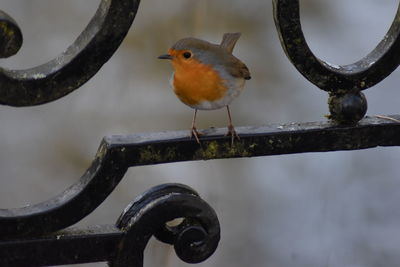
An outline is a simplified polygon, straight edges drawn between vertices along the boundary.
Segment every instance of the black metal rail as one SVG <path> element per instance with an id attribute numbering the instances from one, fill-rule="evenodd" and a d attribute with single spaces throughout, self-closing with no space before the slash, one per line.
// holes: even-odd
<path id="1" fill-rule="evenodd" d="M 112 266 L 143 266 L 143 252 L 150 237 L 154 235 L 161 241 L 174 245 L 177 255 L 186 262 L 195 263 L 205 260 L 216 250 L 220 235 L 219 222 L 213 209 L 191 188 L 177 184 L 160 185 L 147 191 L 128 206 L 114 225 L 96 226 L 86 229 L 72 229 L 68 228 L 89 214 L 105 200 L 124 176 L 129 167 L 173 162 L 261 156 L 297 153 L 363 149 L 381 146 L 400 146 L 400 115 L 393 115 L 388 118 L 364 117 L 367 107 L 366 99 L 361 91 L 374 85 L 382 80 L 400 65 L 400 8 L 388 33 L 379 45 L 365 58 L 351 65 L 337 66 L 325 62 L 315 57 L 308 47 L 301 29 L 298 0 L 273 0 L 275 20 L 284 50 L 295 67 L 310 81 L 330 94 L 331 121 L 325 122 L 280 124 L 257 127 L 240 127 L 236 128 L 241 138 L 232 145 L 222 129 L 207 129 L 200 145 L 187 137 L 187 132 L 169 132 L 111 136 L 104 138 L 91 165 L 78 182 L 60 194 L 44 202 L 22 208 L 0 209 L 0 266 L 41 266 L 106 261 Z M 87 27 L 73 44 L 56 58 L 46 64 L 27 70 L 7 70 L 0 68 L 0 103 L 13 106 L 30 106 L 51 102 L 77 89 L 92 77 L 112 55 L 121 43 L 132 23 L 138 8 L 140 0 L 102 0 L 97 12 Z M 4 12 L 0 12 L 0 57 L 8 57 L 16 53 L 22 44 L 22 34 L 16 22 Z M 172 226 L 165 223 L 177 218 L 182 218 L 181 222 Z"/>

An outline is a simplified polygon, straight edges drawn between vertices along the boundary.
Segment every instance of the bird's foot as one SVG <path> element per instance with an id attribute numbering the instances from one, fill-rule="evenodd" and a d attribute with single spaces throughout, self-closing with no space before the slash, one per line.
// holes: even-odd
<path id="1" fill-rule="evenodd" d="M 196 128 L 196 127 L 193 126 L 191 129 L 190 133 L 190 137 L 191 139 L 194 135 L 194 139 L 195 138 L 197 143 L 200 144 L 200 142 L 199 137 L 203 134 L 199 132 L 198 132 Z"/>
<path id="2" fill-rule="evenodd" d="M 235 130 L 233 125 L 231 124 L 227 126 L 228 130 L 228 132 L 224 135 L 227 136 L 231 136 L 231 144 L 233 147 L 234 141 L 234 139 L 240 140 L 240 138 L 236 131 Z"/>

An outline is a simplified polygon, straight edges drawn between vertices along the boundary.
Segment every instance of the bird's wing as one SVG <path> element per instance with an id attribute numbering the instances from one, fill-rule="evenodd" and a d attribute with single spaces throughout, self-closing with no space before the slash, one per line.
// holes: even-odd
<path id="1" fill-rule="evenodd" d="M 230 55 L 226 61 L 227 63 L 225 66 L 227 70 L 233 77 L 242 78 L 246 79 L 247 80 L 251 79 L 250 71 L 249 70 L 247 66 L 241 61 L 232 55 Z"/>

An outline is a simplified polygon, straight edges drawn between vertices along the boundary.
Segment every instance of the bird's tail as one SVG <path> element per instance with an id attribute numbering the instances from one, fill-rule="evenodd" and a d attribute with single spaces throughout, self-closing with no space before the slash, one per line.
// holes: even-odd
<path id="1" fill-rule="evenodd" d="M 238 32 L 236 33 L 225 33 L 223 36 L 223 37 L 222 41 L 220 45 L 221 47 L 226 49 L 229 53 L 233 53 L 232 52 L 237 41 L 240 38 L 241 34 L 242 33 Z"/>

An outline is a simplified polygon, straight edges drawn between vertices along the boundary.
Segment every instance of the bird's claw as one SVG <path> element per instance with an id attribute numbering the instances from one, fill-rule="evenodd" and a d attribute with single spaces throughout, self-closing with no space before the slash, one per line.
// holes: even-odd
<path id="1" fill-rule="evenodd" d="M 197 131 L 196 127 L 193 126 L 191 129 L 190 133 L 190 137 L 191 139 L 194 135 L 194 139 L 195 138 L 197 143 L 200 144 L 199 136 L 203 135 L 201 133 Z"/>
<path id="2" fill-rule="evenodd" d="M 233 125 L 228 125 L 228 132 L 224 135 L 227 136 L 231 136 L 231 143 L 232 147 L 234 143 L 234 139 L 240 140 L 240 138 L 236 131 L 235 130 Z"/>

